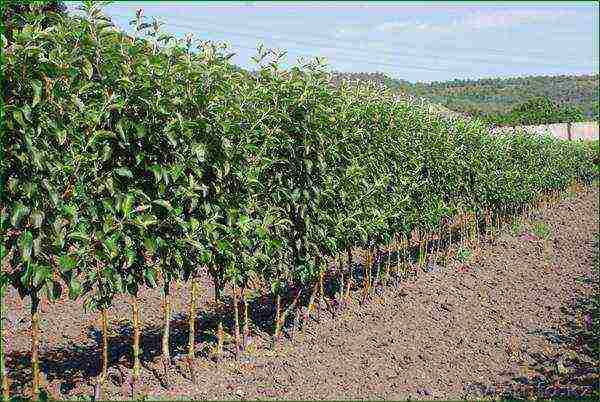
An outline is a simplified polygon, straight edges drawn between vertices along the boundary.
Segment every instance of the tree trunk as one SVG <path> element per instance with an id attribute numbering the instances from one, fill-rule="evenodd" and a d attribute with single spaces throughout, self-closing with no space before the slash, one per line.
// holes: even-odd
<path id="1" fill-rule="evenodd" d="M 169 339 L 170 329 L 171 308 L 170 289 L 170 282 L 164 282 L 164 302 L 163 306 L 164 318 L 164 322 L 162 340 L 162 355 L 165 366 L 165 370 L 170 361 Z"/>
<path id="2" fill-rule="evenodd" d="M 276 299 L 276 306 L 275 327 L 275 332 L 274 336 L 276 341 L 279 339 L 280 333 L 280 324 L 281 318 L 280 314 L 281 302 L 281 298 L 280 294 L 277 294 Z"/>
<path id="3" fill-rule="evenodd" d="M 136 296 L 132 296 L 132 306 L 133 334 L 133 377 L 134 383 L 139 380 L 140 374 L 140 339 L 141 333 L 140 324 L 141 326 L 140 311 L 139 304 Z"/>
<path id="4" fill-rule="evenodd" d="M 32 339 L 31 352 L 32 376 L 32 399 L 38 399 L 39 395 L 40 378 L 39 371 L 39 316 L 38 309 L 40 300 L 37 294 L 37 290 L 32 290 L 31 297 L 31 325 L 32 334 L 31 341 Z"/>
<path id="5" fill-rule="evenodd" d="M 302 328 L 303 330 L 306 323 L 307 323 L 310 316 L 310 314 L 313 308 L 315 296 L 316 296 L 318 283 L 315 283 L 315 284 L 312 291 L 306 311 L 303 318 L 303 323 Z"/>
<path id="6" fill-rule="evenodd" d="M 351 248 L 349 245 L 346 249 L 347 256 L 347 260 L 349 272 L 349 282 L 351 278 L 353 278 L 353 270 L 352 264 L 353 262 Z"/>
<path id="7" fill-rule="evenodd" d="M 214 279 L 214 301 L 219 304 L 222 300 L 222 290 L 223 288 L 221 279 L 220 279 L 218 274 L 217 274 Z"/>
<path id="8" fill-rule="evenodd" d="M 5 313 L 4 310 L 4 286 L 0 291 L 0 374 L 2 382 L 1 386 L 2 390 L 2 397 L 4 401 L 9 401 L 9 386 L 5 358 L 6 354 L 4 332 Z"/>
<path id="9" fill-rule="evenodd" d="M 248 303 L 246 293 L 246 288 L 244 288 L 242 292 L 242 294 L 244 305 L 244 315 L 243 346 L 245 350 L 250 334 L 250 322 L 248 310 Z"/>
<path id="10" fill-rule="evenodd" d="M 293 323 L 291 336 L 292 342 L 295 338 L 295 335 L 297 331 L 297 327 L 299 322 L 300 314 L 300 309 L 297 309 L 295 314 L 294 317 L 294 321 Z"/>
<path id="11" fill-rule="evenodd" d="M 235 347 L 236 359 L 240 358 L 239 357 L 240 351 L 240 340 L 239 319 L 238 298 L 238 294 L 237 287 L 234 280 L 233 282 L 233 287 L 234 309 L 234 313 Z"/>
<path id="12" fill-rule="evenodd" d="M 191 283 L 188 321 L 189 321 L 188 353 L 188 364 L 190 372 L 191 377 L 194 384 L 197 382 L 194 366 L 195 352 L 195 329 L 196 307 L 196 301 L 197 283 L 196 278 L 192 278 Z"/>
<path id="13" fill-rule="evenodd" d="M 320 305 L 324 303 L 324 275 L 325 271 L 324 269 L 320 269 L 319 276 L 319 303 Z"/>
<path id="14" fill-rule="evenodd" d="M 100 381 L 103 383 L 107 378 L 108 364 L 108 310 L 106 307 L 102 307 L 101 310 L 102 339 L 102 368 L 101 377 Z"/>
<path id="15" fill-rule="evenodd" d="M 370 283 L 370 275 L 372 258 L 371 247 L 370 245 L 367 250 L 367 254 L 365 263 L 364 272 L 364 285 L 363 302 L 366 300 L 369 293 Z"/>
<path id="16" fill-rule="evenodd" d="M 193 277 L 191 283 L 190 295 L 189 308 L 188 321 L 189 325 L 188 348 L 188 356 L 191 360 L 195 358 L 195 329 L 196 307 L 196 301 L 197 281 Z"/>
<path id="17" fill-rule="evenodd" d="M 344 301 L 345 282 L 345 278 L 343 268 L 342 262 L 340 260 L 340 286 L 338 299 L 340 306 L 341 306 Z"/>
<path id="18" fill-rule="evenodd" d="M 319 271 L 319 296 L 317 306 L 317 319 L 319 323 L 320 321 L 321 313 L 321 309 L 322 309 L 325 303 L 324 292 L 324 276 L 325 270 L 321 265 L 321 259 L 319 255 L 317 259 L 317 264 Z"/>
<path id="19" fill-rule="evenodd" d="M 375 291 L 378 281 L 380 282 L 381 267 L 380 254 L 380 250 L 381 252 L 379 245 L 377 245 L 376 248 L 374 260 L 374 264 L 376 264 L 377 268 L 375 276 L 372 280 L 371 288 L 374 295 Z"/>
<path id="20" fill-rule="evenodd" d="M 396 266 L 396 278 L 399 279 L 400 275 L 400 258 L 401 252 L 404 253 L 404 246 L 403 235 L 400 239 L 399 244 L 397 251 Z"/>
<path id="21" fill-rule="evenodd" d="M 217 359 L 220 360 L 222 356 L 223 352 L 223 347 L 224 337 L 222 321 L 220 318 L 218 325 L 217 336 L 218 340 L 217 347 Z"/>
<path id="22" fill-rule="evenodd" d="M 387 286 L 387 284 L 389 280 L 390 273 L 391 257 L 392 251 L 390 250 L 389 249 L 386 258 L 385 268 L 384 275 L 384 282 Z"/>

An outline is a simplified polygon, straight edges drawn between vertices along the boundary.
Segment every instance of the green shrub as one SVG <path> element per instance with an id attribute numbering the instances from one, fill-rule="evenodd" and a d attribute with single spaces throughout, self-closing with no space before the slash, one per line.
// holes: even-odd
<path id="1" fill-rule="evenodd" d="M 163 358 L 169 362 L 170 282 L 194 280 L 204 269 L 212 276 L 217 300 L 229 282 L 236 297 L 244 297 L 254 278 L 268 284 L 277 301 L 290 285 L 311 286 L 322 278 L 329 259 L 355 247 L 373 248 L 388 245 L 415 230 L 429 234 L 462 213 L 471 212 L 478 216 L 514 213 L 548 192 L 565 188 L 575 181 L 590 182 L 595 176 L 591 149 L 581 143 L 524 135 L 490 136 L 483 123 L 443 119 L 410 102 L 396 102 L 391 92 L 372 85 L 331 87 L 326 68 L 319 59 L 301 62 L 287 70 L 280 68 L 283 54 L 258 47 L 256 74 L 248 74 L 231 64 L 228 49 L 218 44 L 175 39 L 161 31 L 158 22 L 146 22 L 140 11 L 132 21 L 136 32 L 130 37 L 115 29 L 94 3 L 85 2 L 85 17 L 62 17 L 50 30 L 37 20 L 14 30 L 4 53 L 5 99 L 5 156 L 0 162 L 0 172 L 4 183 L 1 215 L 3 255 L 11 268 L 3 277 L 24 296 L 32 297 L 32 337 L 37 338 L 38 304 L 43 296 L 55 301 L 66 290 L 72 298 L 85 297 L 87 306 L 101 310 L 104 323 L 115 294 L 128 294 L 134 307 L 134 375 L 139 372 L 137 293 L 141 286 L 162 287 L 164 301 Z M 187 351 L 194 356 L 193 341 Z"/>

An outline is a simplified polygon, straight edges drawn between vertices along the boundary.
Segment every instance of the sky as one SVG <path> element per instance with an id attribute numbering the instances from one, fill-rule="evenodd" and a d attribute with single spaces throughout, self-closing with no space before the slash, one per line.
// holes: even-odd
<path id="1" fill-rule="evenodd" d="M 289 64 L 294 64 L 299 57 L 324 57 L 332 70 L 347 72 L 382 72 L 394 78 L 424 82 L 516 76 L 597 74 L 599 70 L 599 7 L 597 2 L 540 2 L 528 3 L 476 2 L 416 3 L 400 2 L 266 1 L 226 2 L 204 1 L 115 1 L 104 7 L 104 11 L 119 28 L 130 31 L 129 22 L 140 7 L 146 17 L 155 17 L 165 23 L 164 30 L 179 37 L 193 32 L 194 38 L 228 43 L 235 55 L 231 61 L 244 68 L 253 69 L 255 65 L 251 59 L 259 42 L 266 47 L 286 50 Z M 65 2 L 72 11 L 76 8 L 77 2 Z"/>

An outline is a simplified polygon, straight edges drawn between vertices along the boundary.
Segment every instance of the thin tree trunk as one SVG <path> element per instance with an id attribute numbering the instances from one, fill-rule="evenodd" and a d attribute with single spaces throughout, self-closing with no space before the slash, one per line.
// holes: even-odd
<path id="1" fill-rule="evenodd" d="M 350 290 L 352 283 L 353 280 L 352 277 L 349 277 L 346 283 L 345 296 L 345 302 L 346 304 L 349 302 L 350 298 Z"/>
<path id="2" fill-rule="evenodd" d="M 223 352 L 224 333 L 223 328 L 222 321 L 220 318 L 218 325 L 217 336 L 218 340 L 217 347 L 217 359 L 220 360 L 222 356 Z"/>
<path id="3" fill-rule="evenodd" d="M 382 263 L 380 254 L 381 252 L 379 245 L 376 248 L 375 254 L 375 258 L 374 259 L 377 266 L 376 274 L 372 281 L 372 288 L 374 294 L 378 282 L 381 283 L 381 277 L 380 279 L 381 271 L 381 267 Z"/>
<path id="4" fill-rule="evenodd" d="M 4 286 L 0 291 L 0 374 L 2 381 L 1 385 L 2 389 L 2 397 L 4 401 L 9 401 L 10 392 L 5 359 L 6 354 L 4 332 L 5 313 L 4 310 Z"/>
<path id="5" fill-rule="evenodd" d="M 213 280 L 214 286 L 214 299 L 216 303 L 220 303 L 222 300 L 222 293 L 223 285 L 222 274 L 219 272 L 217 272 Z"/>
<path id="6" fill-rule="evenodd" d="M 163 312 L 164 314 L 163 319 L 164 321 L 162 339 L 162 356 L 164 367 L 166 377 L 167 371 L 171 361 L 170 356 L 169 344 L 170 326 L 171 310 L 170 287 L 170 283 L 166 280 L 163 287 L 164 293 Z M 164 378 L 167 380 L 167 377 Z"/>
<path id="7" fill-rule="evenodd" d="M 243 345 L 244 349 L 246 348 L 248 340 L 249 340 L 250 332 L 250 320 L 248 310 L 248 303 L 246 293 L 246 288 L 244 287 L 242 294 L 244 305 L 244 316 Z"/>
<path id="8" fill-rule="evenodd" d="M 403 235 L 400 239 L 400 241 L 397 249 L 396 268 L 396 278 L 399 279 L 400 275 L 400 260 L 401 250 L 403 254 L 404 252 L 404 243 L 403 239 L 404 237 Z"/>
<path id="9" fill-rule="evenodd" d="M 317 321 L 320 322 L 321 310 L 323 307 L 325 303 L 324 294 L 324 271 L 326 271 L 322 268 L 319 268 L 319 298 L 317 304 Z M 317 259 L 318 263 L 317 267 L 318 266 L 320 265 L 321 259 L 319 258 Z"/>
<path id="10" fill-rule="evenodd" d="M 343 269 L 342 263 L 340 260 L 340 280 L 339 301 L 340 307 L 344 301 L 345 281 L 345 277 Z"/>
<path id="11" fill-rule="evenodd" d="M 364 275 L 364 285 L 363 302 L 365 301 L 368 295 L 369 291 L 370 280 L 371 262 L 372 257 L 371 252 L 371 247 L 369 246 L 367 250 L 367 255 L 365 260 Z"/>
<path id="12" fill-rule="evenodd" d="M 350 246 L 349 245 L 346 249 L 347 259 L 348 268 L 349 272 L 347 282 L 346 280 L 345 299 L 345 303 L 348 303 L 350 298 L 350 289 L 353 279 L 352 255 Z"/>
<path id="13" fill-rule="evenodd" d="M 320 269 L 319 280 L 319 303 L 320 305 L 324 303 L 324 269 Z"/>
<path id="14" fill-rule="evenodd" d="M 102 307 L 101 310 L 102 339 L 102 372 L 100 381 L 103 383 L 107 379 L 108 363 L 108 310 L 106 307 Z"/>
<path id="15" fill-rule="evenodd" d="M 196 301 L 197 283 L 196 278 L 192 277 L 191 284 L 190 294 L 189 315 L 188 319 L 189 323 L 188 353 L 188 363 L 191 377 L 194 384 L 198 383 L 197 382 L 194 365 L 195 353 L 195 330 L 196 308 Z"/>
<path id="16" fill-rule="evenodd" d="M 291 336 L 292 342 L 295 338 L 295 335 L 297 331 L 297 327 L 299 322 L 300 316 L 300 309 L 297 309 L 295 314 L 294 317 L 294 321 L 293 323 Z"/>
<path id="17" fill-rule="evenodd" d="M 347 257 L 347 261 L 349 269 L 349 278 L 353 278 L 353 270 L 352 263 L 353 265 L 352 251 L 350 246 L 349 245 L 346 249 Z"/>
<path id="18" fill-rule="evenodd" d="M 239 357 L 240 351 L 240 337 L 239 320 L 238 297 L 237 287 L 234 280 L 233 283 L 233 287 L 234 309 L 234 313 L 235 347 L 236 359 L 240 358 Z"/>
<path id="19" fill-rule="evenodd" d="M 133 330 L 134 328 L 133 337 L 133 375 L 134 383 L 139 380 L 140 374 L 140 343 L 141 331 L 140 327 L 141 325 L 140 310 L 138 301 L 136 296 L 132 296 L 132 310 Z"/>
<path id="20" fill-rule="evenodd" d="M 317 292 L 318 283 L 315 283 L 309 302 L 309 304 L 304 315 L 302 328 L 303 330 L 306 323 L 307 323 L 314 304 L 314 300 Z"/>
<path id="21" fill-rule="evenodd" d="M 276 307 L 275 328 L 275 335 L 274 335 L 276 342 L 279 338 L 280 334 L 280 318 L 281 298 L 280 294 L 277 294 L 276 299 Z"/>
<path id="22" fill-rule="evenodd" d="M 296 307 L 299 300 L 301 296 L 301 292 L 302 291 L 298 290 L 292 302 L 288 307 L 289 308 L 285 309 L 281 315 L 280 319 L 281 323 L 281 329 L 283 328 L 287 318 L 291 311 Z"/>
<path id="23" fill-rule="evenodd" d="M 31 341 L 32 339 L 31 352 L 32 376 L 32 399 L 38 399 L 40 382 L 39 365 L 39 316 L 38 309 L 40 300 L 37 294 L 37 290 L 33 290 L 31 294 L 31 314 L 32 334 Z"/>
<path id="24" fill-rule="evenodd" d="M 388 253 L 387 253 L 385 266 L 384 277 L 384 284 L 388 284 L 390 274 L 391 256 L 392 252 L 391 249 L 388 249 Z"/>

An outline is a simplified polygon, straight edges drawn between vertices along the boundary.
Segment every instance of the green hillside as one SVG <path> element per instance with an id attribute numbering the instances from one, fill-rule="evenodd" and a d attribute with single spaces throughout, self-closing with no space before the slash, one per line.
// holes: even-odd
<path id="1" fill-rule="evenodd" d="M 413 95 L 423 97 L 457 111 L 470 114 L 506 113 L 516 105 L 521 104 L 534 97 L 547 97 L 561 106 L 566 104 L 580 108 L 588 118 L 598 115 L 598 105 L 599 75 L 595 75 L 569 76 L 540 76 L 503 79 L 498 78 L 475 80 L 456 80 L 445 82 L 423 83 L 411 84 L 404 81 L 392 79 L 388 80 L 388 85 Z"/>
<path id="2" fill-rule="evenodd" d="M 580 108 L 587 118 L 597 118 L 598 112 L 599 75 L 563 76 L 541 76 L 510 78 L 503 79 L 497 78 L 474 80 L 455 80 L 442 82 L 424 83 L 413 83 L 403 80 L 391 78 L 381 73 L 335 73 L 336 81 L 342 77 L 354 80 L 367 80 L 380 83 L 408 96 L 426 99 L 433 103 L 440 104 L 454 111 L 469 115 L 499 113 L 506 113 L 516 106 L 522 104 L 535 97 L 547 97 L 559 105 L 566 104 Z"/>

